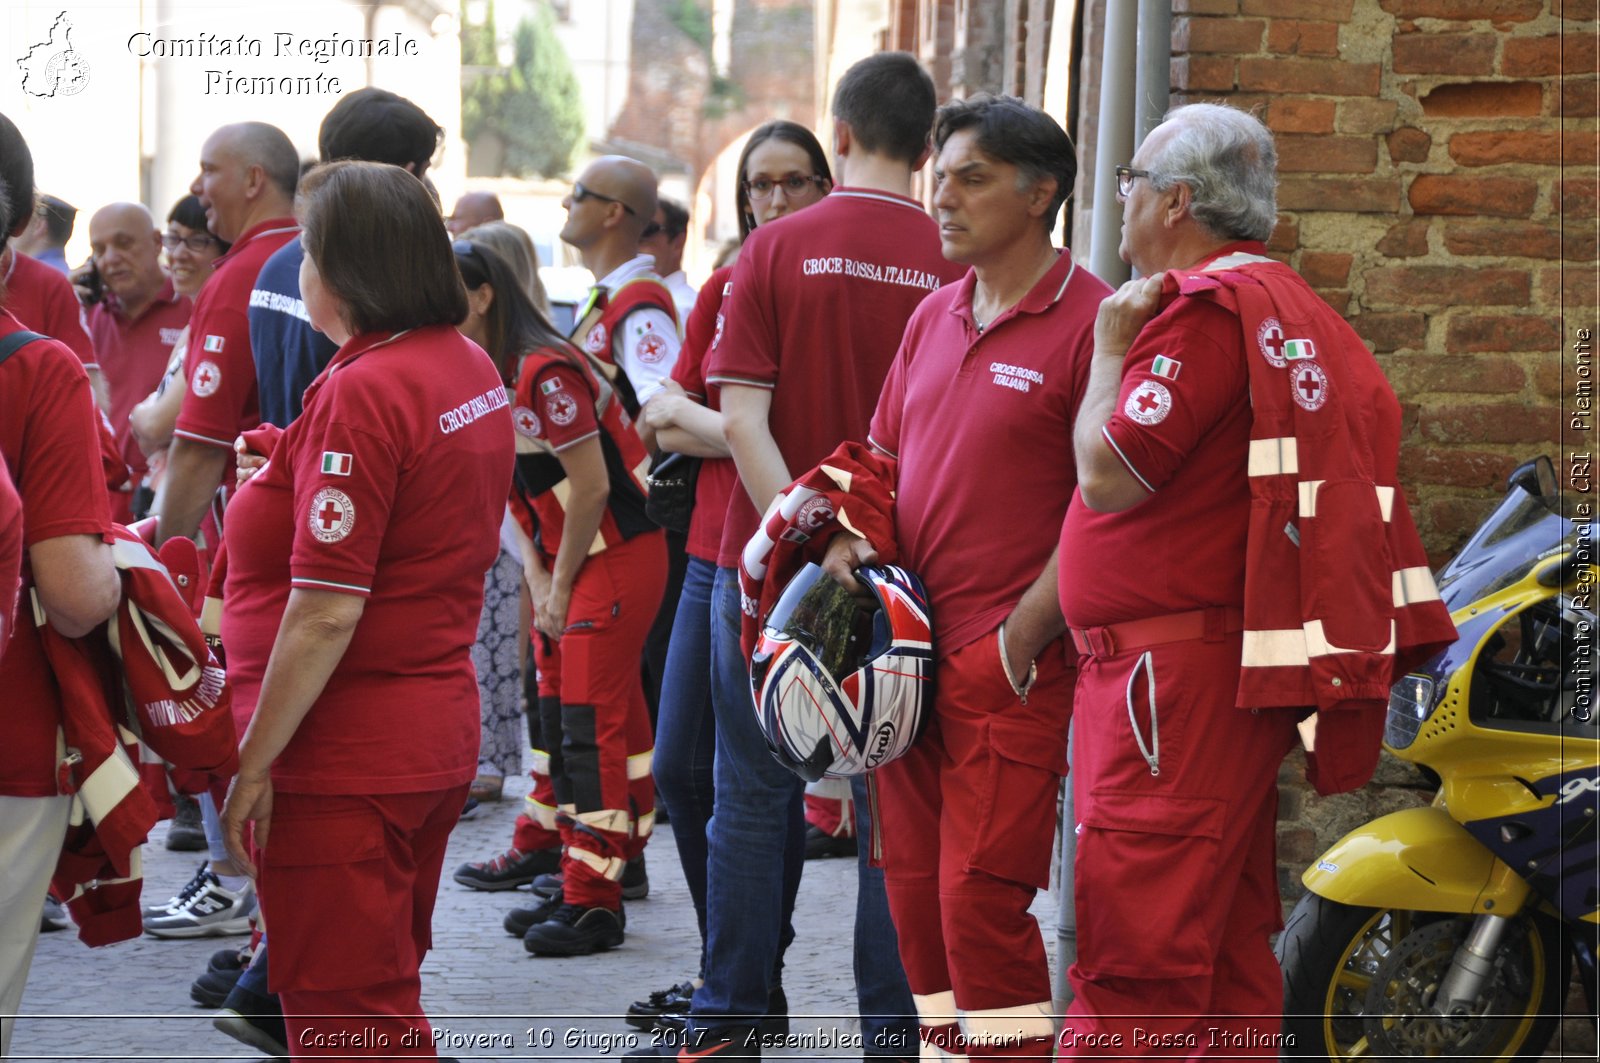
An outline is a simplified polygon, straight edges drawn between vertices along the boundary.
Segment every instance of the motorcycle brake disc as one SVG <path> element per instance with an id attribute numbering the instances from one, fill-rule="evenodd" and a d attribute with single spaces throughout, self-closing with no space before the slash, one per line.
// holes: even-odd
<path id="1" fill-rule="evenodd" d="M 1433 1008 L 1435 998 L 1470 923 L 1457 919 L 1445 919 L 1416 928 L 1395 945 L 1374 974 L 1364 1003 L 1362 1026 L 1372 1055 L 1473 1057 L 1491 1051 L 1491 1045 L 1504 1030 L 1499 1016 L 1512 1009 L 1505 981 L 1509 948 L 1502 947 L 1493 972 L 1469 1011 L 1441 1017 Z"/>

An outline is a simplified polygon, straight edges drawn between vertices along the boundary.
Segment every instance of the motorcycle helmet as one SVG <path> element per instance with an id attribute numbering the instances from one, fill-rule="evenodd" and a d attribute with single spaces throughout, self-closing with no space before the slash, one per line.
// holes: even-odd
<path id="1" fill-rule="evenodd" d="M 807 781 L 861 775 L 904 754 L 922 730 L 932 706 L 934 676 L 931 618 L 926 593 L 918 577 L 896 566 L 859 568 L 855 577 L 872 593 L 874 604 L 867 607 L 815 564 L 809 564 L 791 580 L 762 626 L 751 661 L 751 683 L 758 723 L 776 760 Z"/>

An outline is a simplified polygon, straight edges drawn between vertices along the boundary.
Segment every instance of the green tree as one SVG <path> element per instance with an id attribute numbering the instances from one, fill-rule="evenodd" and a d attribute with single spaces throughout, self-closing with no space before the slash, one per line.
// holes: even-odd
<path id="1" fill-rule="evenodd" d="M 463 132 L 469 143 L 487 135 L 496 138 L 504 148 L 503 172 L 517 177 L 565 175 L 585 130 L 580 90 L 567 55 L 555 36 L 553 19 L 547 4 L 536 5 L 534 17 L 521 19 L 513 35 L 513 59 L 510 67 L 501 67 L 498 61 L 493 4 L 484 25 L 464 27 L 460 38 L 463 71 L 462 116 Z"/>

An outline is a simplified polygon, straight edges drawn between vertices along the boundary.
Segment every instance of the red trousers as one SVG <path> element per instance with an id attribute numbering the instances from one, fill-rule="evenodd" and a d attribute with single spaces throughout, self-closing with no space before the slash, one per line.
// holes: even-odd
<path id="1" fill-rule="evenodd" d="M 887 892 L 907 979 L 917 1004 L 924 1040 L 973 1057 L 1050 1057 L 1054 1030 L 1049 966 L 1037 924 L 1028 911 L 1038 889 L 1048 885 L 1059 780 L 1064 773 L 1074 674 L 1062 642 L 1052 643 L 1039 657 L 1037 682 L 1023 705 L 1003 673 L 996 636 L 992 633 L 940 660 L 936 674 L 937 697 L 927 730 L 905 756 L 876 770 Z M 953 1038 L 956 1010 L 961 1012 L 964 1042 Z"/>
<path id="2" fill-rule="evenodd" d="M 432 943 L 431 921 L 446 845 L 471 785 L 465 782 L 443 791 L 362 796 L 276 793 L 267 847 L 260 857 L 260 898 L 271 933 L 270 989 L 281 997 L 293 1059 L 392 1056 L 435 1057 L 429 1025 L 421 1010 L 419 966 Z"/>
<path id="3" fill-rule="evenodd" d="M 536 752 L 532 806 L 518 818 L 513 844 L 524 851 L 563 844 L 564 902 L 585 907 L 617 908 L 620 904 L 620 880 L 625 863 L 643 851 L 654 822 L 654 784 L 650 766 L 653 738 L 638 667 L 645 641 L 660 604 L 667 574 L 663 534 L 651 531 L 586 559 L 575 584 L 564 634 L 554 649 L 535 636 L 545 759 Z M 541 821 L 541 807 L 557 808 L 555 829 Z M 548 765 L 548 776 L 540 779 L 541 760 Z"/>
<path id="4" fill-rule="evenodd" d="M 1060 1057 L 1137 1057 L 1228 1059 L 1277 1056 L 1282 1006 L 1281 976 L 1268 937 L 1282 926 L 1275 865 L 1276 782 L 1280 761 L 1297 740 L 1294 711 L 1236 709 L 1242 638 L 1236 633 L 1080 659 L 1073 760 L 1077 842 L 1075 873 L 1078 959 L 1069 973 L 1075 996 L 1060 1036 Z"/>

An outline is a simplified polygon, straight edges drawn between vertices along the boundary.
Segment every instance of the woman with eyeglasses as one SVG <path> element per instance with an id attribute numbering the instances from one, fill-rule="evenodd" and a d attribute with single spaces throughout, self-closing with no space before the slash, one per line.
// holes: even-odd
<path id="1" fill-rule="evenodd" d="M 215 261 L 228 251 L 230 245 L 211 234 L 206 227 L 205 212 L 197 197 L 191 194 L 179 199 L 169 213 L 162 242 L 173 287 L 178 294 L 193 299 L 213 273 Z M 182 402 L 184 389 L 171 383 L 181 377 L 190 335 L 186 326 L 174 346 L 165 372 L 152 393 L 133 408 L 128 416 L 132 437 L 148 460 L 147 485 L 152 492 L 158 490 L 164 476 L 166 452 Z"/>
<path id="2" fill-rule="evenodd" d="M 306 391 L 302 415 L 280 432 L 265 425 L 245 441 L 266 459 L 229 503 L 222 631 L 235 698 L 252 712 L 240 748 L 240 767 L 222 817 L 228 852 L 257 882 L 272 941 L 271 987 L 279 994 L 293 1055 L 434 1055 L 421 1005 L 419 965 L 431 946 L 431 917 L 449 833 L 459 817 L 477 766 L 479 708 L 470 653 L 512 475 L 512 420 L 503 380 L 494 363 L 455 328 L 467 312 L 467 298 L 436 205 L 413 175 L 394 165 L 346 161 L 319 166 L 302 179 L 295 202 L 305 254 L 298 281 L 310 323 L 340 347 Z M 254 823 L 253 845 L 245 845 L 245 824 Z"/>
<path id="3" fill-rule="evenodd" d="M 686 326 L 685 343 L 668 388 L 647 402 L 641 414 L 642 430 L 658 449 L 702 458 L 687 544 L 689 562 L 671 636 L 658 713 L 655 765 L 657 786 L 672 818 L 674 837 L 699 924 L 703 952 L 706 921 L 706 824 L 712 813 L 715 731 L 709 689 L 711 596 L 724 517 L 737 477 L 723 434 L 716 392 L 704 384 L 703 361 L 721 328 L 721 305 L 733 268 L 732 262 L 715 271 L 703 287 Z M 832 189 L 831 171 L 822 147 L 810 131 L 794 122 L 768 121 L 751 134 L 739 158 L 736 199 L 741 241 L 756 227 L 816 203 Z M 660 1017 L 686 1014 L 698 977 L 637 1000 L 628 1011 L 629 1023 L 646 1030 Z M 798 863 L 787 870 L 784 919 L 788 926 L 801 869 Z"/>
<path id="4" fill-rule="evenodd" d="M 534 814 L 519 819 L 511 850 L 489 861 L 463 865 L 454 878 L 474 888 L 496 888 L 495 873 L 514 863 L 523 875 L 559 873 L 560 887 L 551 901 L 534 910 L 513 911 L 504 924 L 535 955 L 587 955 L 622 943 L 621 873 L 625 863 L 641 854 L 649 829 L 639 830 L 638 810 L 654 807 L 648 757 L 628 756 L 627 749 L 650 749 L 648 720 L 637 665 L 666 580 L 664 533 L 644 514 L 646 453 L 615 389 L 597 365 L 566 342 L 532 305 L 502 258 L 467 238 L 453 244 L 470 303 L 460 330 L 491 353 L 508 379 L 515 374 L 516 489 L 512 509 L 525 537 L 524 574 L 532 604 L 539 686 L 536 749 Z M 557 823 L 557 804 L 570 811 Z"/>

